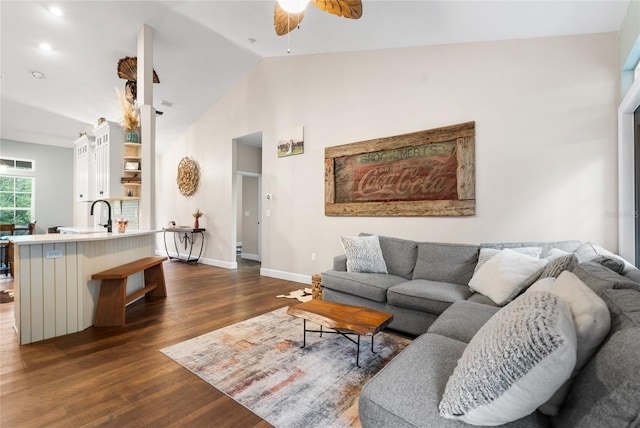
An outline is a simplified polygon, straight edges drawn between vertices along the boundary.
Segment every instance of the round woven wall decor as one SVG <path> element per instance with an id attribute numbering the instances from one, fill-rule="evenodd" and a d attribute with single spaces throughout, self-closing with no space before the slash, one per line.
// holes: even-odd
<path id="1" fill-rule="evenodd" d="M 180 193 L 185 196 L 190 196 L 194 194 L 197 189 L 199 182 L 199 169 L 196 161 L 189 157 L 185 157 L 180 160 L 178 167 L 177 183 Z"/>

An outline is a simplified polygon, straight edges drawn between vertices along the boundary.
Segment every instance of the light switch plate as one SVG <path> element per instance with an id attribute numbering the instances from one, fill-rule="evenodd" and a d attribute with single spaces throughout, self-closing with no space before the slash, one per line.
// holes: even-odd
<path id="1" fill-rule="evenodd" d="M 55 250 L 47 250 L 45 254 L 45 258 L 48 259 L 56 258 L 60 258 L 64 256 L 64 253 L 62 249 L 59 249 Z"/>

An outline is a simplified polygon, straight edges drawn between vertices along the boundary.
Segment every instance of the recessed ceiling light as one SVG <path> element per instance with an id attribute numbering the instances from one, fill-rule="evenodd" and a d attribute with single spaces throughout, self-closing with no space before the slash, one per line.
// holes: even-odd
<path id="1" fill-rule="evenodd" d="M 32 77 L 36 78 L 37 79 L 43 79 L 45 76 L 45 74 L 41 72 L 37 71 L 32 71 L 31 73 Z"/>
<path id="2" fill-rule="evenodd" d="M 42 44 L 41 42 L 39 46 L 41 50 L 46 51 L 50 51 L 52 50 L 52 46 L 50 44 L 43 42 Z"/>
<path id="3" fill-rule="evenodd" d="M 63 11 L 58 7 L 56 6 L 50 6 L 48 9 L 48 10 L 51 14 L 55 16 L 60 17 L 64 15 Z"/>

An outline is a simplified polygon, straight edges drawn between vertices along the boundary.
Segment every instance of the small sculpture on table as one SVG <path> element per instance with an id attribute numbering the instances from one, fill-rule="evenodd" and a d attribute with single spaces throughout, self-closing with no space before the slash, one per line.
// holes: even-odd
<path id="1" fill-rule="evenodd" d="M 199 218 L 203 216 L 203 214 L 198 208 L 193 214 L 194 219 L 195 217 L 194 225 L 194 229 L 199 229 Z"/>

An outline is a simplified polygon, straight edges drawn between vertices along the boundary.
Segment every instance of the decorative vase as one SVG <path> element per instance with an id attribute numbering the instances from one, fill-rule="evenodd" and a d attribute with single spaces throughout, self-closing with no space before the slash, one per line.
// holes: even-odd
<path id="1" fill-rule="evenodd" d="M 196 217 L 195 220 L 194 225 L 194 229 L 199 229 L 199 217 Z"/>
<path id="2" fill-rule="evenodd" d="M 117 228 L 119 233 L 125 233 L 128 223 L 124 222 L 117 222 Z"/>
<path id="3" fill-rule="evenodd" d="M 138 134 L 134 131 L 128 131 L 125 135 L 125 141 L 128 143 L 138 143 L 139 141 Z"/>

